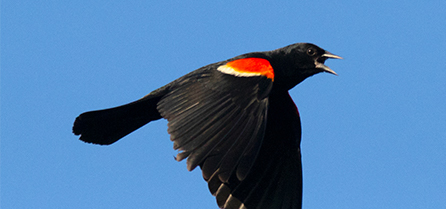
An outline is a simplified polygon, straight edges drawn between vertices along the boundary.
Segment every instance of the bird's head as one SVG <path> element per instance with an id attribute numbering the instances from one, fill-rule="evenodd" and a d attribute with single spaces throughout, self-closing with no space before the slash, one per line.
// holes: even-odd
<path id="1" fill-rule="evenodd" d="M 342 57 L 332 54 L 325 50 L 313 44 L 307 43 L 297 43 L 285 47 L 270 51 L 269 58 L 271 64 L 274 70 L 275 76 L 275 86 L 279 86 L 288 89 L 290 89 L 307 78 L 321 72 L 325 72 L 337 75 L 334 71 L 324 64 L 325 61 L 330 58 L 337 59 L 342 59 Z"/>

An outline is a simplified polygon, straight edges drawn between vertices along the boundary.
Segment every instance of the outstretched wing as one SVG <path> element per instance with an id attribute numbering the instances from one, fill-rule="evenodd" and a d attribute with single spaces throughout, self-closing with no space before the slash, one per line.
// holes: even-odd
<path id="1" fill-rule="evenodd" d="M 266 125 L 266 118 L 268 107 L 268 95 L 272 87 L 273 73 L 272 68 L 267 60 L 258 58 L 246 58 L 208 66 L 198 70 L 179 79 L 173 83 L 170 92 L 163 97 L 158 104 L 158 109 L 162 117 L 168 120 L 168 131 L 174 144 L 174 148 L 181 151 L 175 159 L 180 160 L 187 158 L 187 170 L 193 170 L 197 165 L 201 167 L 204 179 L 208 181 L 212 176 L 217 176 L 223 182 L 228 182 L 229 178 L 235 176 L 239 181 L 243 181 L 251 168 L 260 149 L 264 137 Z"/>
<path id="2" fill-rule="evenodd" d="M 215 193 L 219 206 L 228 209 L 254 208 L 259 209 L 300 209 L 302 204 L 302 172 L 300 146 L 301 132 L 300 118 L 296 107 L 287 91 L 280 92 L 274 91 L 269 94 L 269 105 L 266 128 L 263 142 L 256 161 L 245 179 L 242 182 L 235 178 L 230 178 L 228 182 L 222 182 L 220 179 L 212 177 L 209 181 L 209 187 L 212 193 Z"/>

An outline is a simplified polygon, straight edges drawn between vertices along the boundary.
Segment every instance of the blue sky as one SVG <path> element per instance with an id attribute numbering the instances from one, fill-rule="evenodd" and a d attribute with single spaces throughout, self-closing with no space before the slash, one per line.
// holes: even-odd
<path id="1" fill-rule="evenodd" d="M 446 206 L 446 26 L 446 2 L 442 0 L 414 1 L 284 1 L 136 1 L 4 1 L 1 5 L 1 209 L 40 208 L 218 208 L 198 170 L 187 172 L 185 162 L 174 161 L 175 152 L 167 132 L 167 122 L 162 120 L 151 123 L 110 146 L 98 146 L 81 142 L 71 132 L 72 123 L 77 115 L 85 111 L 112 107 L 133 101 L 179 77 L 202 66 L 248 52 L 271 50 L 298 42 L 311 42 L 346 59 L 325 62 L 340 75 L 321 74 L 310 78 L 290 91 L 300 111 L 303 129 L 302 148 L 304 172 L 303 208 L 437 208 Z"/>

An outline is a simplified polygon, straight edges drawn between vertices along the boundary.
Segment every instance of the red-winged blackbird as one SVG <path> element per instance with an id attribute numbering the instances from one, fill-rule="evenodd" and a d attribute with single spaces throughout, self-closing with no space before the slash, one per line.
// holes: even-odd
<path id="1" fill-rule="evenodd" d="M 163 118 L 168 120 L 168 131 L 174 144 L 174 149 L 181 150 L 175 159 L 179 161 L 187 158 L 187 169 L 191 171 L 200 165 L 204 179 L 208 182 L 210 192 L 215 196 L 219 207 L 228 209 L 237 208 L 302 208 L 302 175 L 300 146 L 301 136 L 301 124 L 298 110 L 287 91 L 308 77 L 321 72 L 336 73 L 323 64 L 327 58 L 341 59 L 313 44 L 297 43 L 272 51 L 248 53 L 223 61 L 204 66 L 156 90 L 136 101 L 119 107 L 83 113 L 74 122 L 73 133 L 80 136 L 80 140 L 91 143 L 105 145 L 111 144 L 151 121 Z"/>

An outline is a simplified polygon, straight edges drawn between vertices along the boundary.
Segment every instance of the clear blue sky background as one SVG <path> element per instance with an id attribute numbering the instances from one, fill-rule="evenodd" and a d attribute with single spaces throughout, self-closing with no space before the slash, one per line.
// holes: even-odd
<path id="1" fill-rule="evenodd" d="M 270 50 L 297 42 L 312 42 L 333 53 L 343 56 L 345 60 L 330 60 L 326 63 L 340 75 L 321 74 L 308 79 L 290 91 L 300 111 L 303 127 L 302 145 L 304 173 L 303 208 L 446 208 L 446 0 L 409 1 L 278 1 L 126 1 L 41 1 L 3 0 L 1 4 L 1 209 L 39 208 L 218 208 L 198 170 L 187 172 L 185 162 L 176 162 L 165 120 L 153 122 L 110 146 L 98 146 L 81 142 L 71 132 L 72 123 L 77 115 L 85 111 L 112 107 L 136 100 L 153 90 L 199 67 L 247 52 Z"/>

